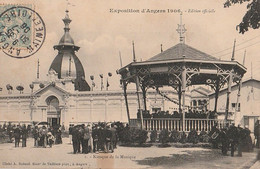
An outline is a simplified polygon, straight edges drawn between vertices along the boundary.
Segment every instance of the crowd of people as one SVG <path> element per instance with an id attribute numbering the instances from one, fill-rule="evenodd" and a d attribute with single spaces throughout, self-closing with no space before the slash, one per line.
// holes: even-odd
<path id="1" fill-rule="evenodd" d="M 107 153 L 109 152 L 113 152 L 117 145 L 118 135 L 116 129 L 116 124 L 111 124 L 102 123 L 98 124 L 88 125 L 81 124 L 83 125 L 71 125 L 69 129 L 69 133 L 70 141 L 73 145 L 73 153 L 90 153 L 90 152 L 94 153 L 103 152 Z M 27 138 L 32 137 L 34 140 L 34 147 L 41 147 L 46 148 L 47 146 L 51 147 L 55 144 L 62 144 L 62 130 L 60 126 L 38 125 L 27 125 L 23 124 L 23 125 L 17 124 L 19 125 L 9 123 L 7 124 L 5 123 L 4 125 L 0 125 L 0 133 L 1 143 L 8 135 L 8 142 L 15 142 L 15 147 L 19 147 L 22 141 L 22 147 L 26 147 Z"/>
<path id="2" fill-rule="evenodd" d="M 109 152 L 113 153 L 119 139 L 121 126 L 119 124 L 115 123 L 110 124 L 106 123 L 100 123 L 96 124 L 92 124 L 71 125 L 69 128 L 69 134 L 70 142 L 73 146 L 73 153 L 85 153 L 83 154 L 92 153 L 97 153 L 102 152 L 109 153 Z M 47 146 L 51 147 L 55 144 L 62 144 L 62 130 L 61 126 L 37 125 L 17 125 L 9 123 L 8 124 L 0 125 L 0 137 L 1 139 L 5 132 L 5 137 L 8 138 L 9 142 L 14 142 L 16 147 L 23 146 L 21 147 L 26 147 L 27 138 L 31 136 L 34 140 L 34 146 L 46 148 Z M 246 125 L 244 129 L 239 125 L 236 127 L 233 123 L 222 128 L 216 123 L 212 128 L 208 135 L 213 146 L 213 148 L 221 147 L 223 155 L 227 155 L 229 150 L 231 151 L 231 156 L 234 156 L 234 153 L 237 149 L 238 153 L 238 156 L 242 156 L 242 151 L 251 151 L 253 148 L 253 142 L 250 134 L 251 132 Z M 260 125 L 258 120 L 255 125 L 254 131 L 256 147 L 260 149 Z"/>
<path id="3" fill-rule="evenodd" d="M 239 125 L 236 127 L 233 122 L 231 125 L 227 124 L 224 128 L 220 129 L 217 126 L 217 124 L 215 124 L 209 134 L 213 147 L 214 148 L 218 148 L 219 144 L 221 144 L 221 148 L 223 156 L 228 154 L 228 150 L 230 149 L 231 153 L 230 153 L 233 158 L 234 154 L 235 150 L 239 151 L 238 152 L 238 156 L 242 157 L 242 152 L 244 151 L 248 151 L 246 152 L 252 151 L 253 147 L 253 145 L 252 140 L 250 135 L 250 131 L 246 125 L 244 129 Z"/>
<path id="4" fill-rule="evenodd" d="M 37 147 L 41 147 L 46 148 L 48 144 L 51 148 L 54 143 L 57 144 L 62 144 L 62 135 L 61 128 L 59 126 L 49 127 L 49 128 L 44 125 L 40 127 L 36 126 L 33 128 L 32 133 L 34 140 L 34 146 Z"/>
<path id="5" fill-rule="evenodd" d="M 13 138 L 15 142 L 15 147 L 19 147 L 21 139 L 22 141 L 22 147 L 26 147 L 26 141 L 31 130 L 31 125 L 27 125 L 27 127 L 25 124 L 21 125 L 19 125 L 8 123 L 9 124 L 4 123 L 3 125 L 0 125 L 0 132 L 1 142 L 7 141 L 5 137 L 8 136 L 8 138 L 7 142 L 13 142 Z"/>
<path id="6" fill-rule="evenodd" d="M 95 125 L 91 127 L 90 125 L 85 126 L 84 124 L 80 125 L 72 126 L 69 129 L 69 133 L 72 137 L 73 151 L 74 154 L 79 153 L 86 153 L 84 154 L 91 153 L 95 153 L 102 152 L 109 153 L 109 152 L 113 153 L 115 148 L 116 148 L 118 136 L 117 137 L 116 127 L 114 124 L 108 125 L 104 123 L 100 124 L 95 124 Z"/>
<path id="7" fill-rule="evenodd" d="M 50 127 L 43 125 L 34 125 L 36 126 L 28 125 L 26 126 L 24 123 L 23 125 L 17 124 L 19 125 L 8 123 L 9 124 L 4 123 L 3 125 L 0 125 L 0 141 L 3 142 L 10 142 L 10 143 L 14 141 L 15 145 L 15 147 L 19 147 L 20 145 L 21 140 L 22 142 L 22 147 L 26 147 L 26 142 L 29 137 L 33 137 L 34 139 L 34 146 L 37 147 L 42 147 L 46 148 L 48 144 L 51 148 L 54 143 L 57 144 L 61 144 L 62 142 L 62 134 L 61 127 L 59 126 Z M 8 140 L 6 140 L 6 136 L 8 136 Z"/>

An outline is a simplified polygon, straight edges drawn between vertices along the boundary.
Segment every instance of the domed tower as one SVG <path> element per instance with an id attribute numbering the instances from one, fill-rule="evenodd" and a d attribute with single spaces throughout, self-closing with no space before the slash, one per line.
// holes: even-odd
<path id="1" fill-rule="evenodd" d="M 58 50 L 58 54 L 53 61 L 48 71 L 53 70 L 58 74 L 58 78 L 61 79 L 71 79 L 74 84 L 74 86 L 75 90 L 82 91 L 90 91 L 90 87 L 87 82 L 86 83 L 84 69 L 78 57 L 76 56 L 75 51 L 78 51 L 80 47 L 79 47 L 74 44 L 74 40 L 72 38 L 69 33 L 70 28 L 69 27 L 70 22 L 72 21 L 69 17 L 68 12 L 70 11 L 66 10 L 66 14 L 64 19 L 63 20 L 65 26 L 64 30 L 64 34 L 60 40 L 58 45 L 55 45 L 54 48 Z"/>

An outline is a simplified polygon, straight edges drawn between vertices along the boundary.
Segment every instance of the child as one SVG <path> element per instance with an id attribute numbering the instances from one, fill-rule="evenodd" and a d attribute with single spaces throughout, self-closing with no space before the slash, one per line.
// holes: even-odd
<path id="1" fill-rule="evenodd" d="M 51 132 L 48 132 L 47 135 L 48 143 L 51 148 L 54 142 L 54 137 Z"/>

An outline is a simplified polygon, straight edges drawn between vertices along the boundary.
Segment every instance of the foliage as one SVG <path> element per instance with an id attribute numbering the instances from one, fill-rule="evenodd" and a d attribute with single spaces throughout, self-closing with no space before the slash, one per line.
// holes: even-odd
<path id="1" fill-rule="evenodd" d="M 195 144 L 199 142 L 199 138 L 196 129 L 195 131 L 194 129 L 190 131 L 188 135 L 187 140 L 190 144 L 191 143 Z"/>
<path id="2" fill-rule="evenodd" d="M 116 126 L 116 130 L 118 135 L 118 140 L 120 141 L 124 140 L 124 135 L 123 134 L 124 130 L 123 132 L 124 128 L 125 128 L 123 123 L 118 121 L 118 122 L 111 123 Z"/>
<path id="3" fill-rule="evenodd" d="M 124 143 L 136 143 L 141 144 L 145 143 L 148 137 L 147 136 L 148 132 L 145 130 L 138 129 L 134 128 L 125 127 L 122 131 L 122 136 L 121 141 Z"/>
<path id="4" fill-rule="evenodd" d="M 161 131 L 159 135 L 159 142 L 163 144 L 168 143 L 170 139 L 169 135 L 169 131 L 165 129 Z"/>
<path id="5" fill-rule="evenodd" d="M 208 134 L 204 131 L 204 130 L 200 132 L 199 137 L 199 141 L 204 143 L 208 143 L 210 138 Z"/>
<path id="6" fill-rule="evenodd" d="M 248 2 L 247 9 L 247 11 L 242 20 L 240 24 L 238 25 L 237 26 L 237 30 L 239 30 L 239 34 L 240 33 L 244 34 L 247 30 L 248 32 L 248 28 L 258 29 L 260 25 L 260 1 L 258 0 L 226 0 L 225 4 L 224 2 L 224 8 L 229 7 L 233 4 L 241 4 L 245 2 Z"/>
<path id="7" fill-rule="evenodd" d="M 131 138 L 130 135 L 130 131 L 129 133 L 130 128 L 128 127 L 126 127 L 122 129 L 120 133 L 119 135 L 118 133 L 119 137 L 119 141 L 123 142 L 124 143 L 130 143 Z"/>
<path id="8" fill-rule="evenodd" d="M 181 135 L 179 131 L 175 130 L 173 130 L 172 132 L 171 130 L 170 137 L 170 142 L 172 142 L 176 143 L 180 141 L 181 137 Z"/>
<path id="9" fill-rule="evenodd" d="M 150 139 L 152 143 L 156 142 L 157 138 L 157 132 L 158 131 L 154 130 L 151 132 Z"/>
<path id="10" fill-rule="evenodd" d="M 187 137 L 184 131 L 180 134 L 180 141 L 178 142 L 182 143 L 186 143 L 187 141 Z"/>

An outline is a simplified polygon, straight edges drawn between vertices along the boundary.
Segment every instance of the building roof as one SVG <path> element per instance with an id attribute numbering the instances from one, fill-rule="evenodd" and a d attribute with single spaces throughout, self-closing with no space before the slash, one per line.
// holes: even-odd
<path id="1" fill-rule="evenodd" d="M 73 46 L 74 45 L 74 41 L 69 33 L 70 32 L 65 32 L 61 39 L 60 38 L 59 45 L 69 45 Z"/>
<path id="2" fill-rule="evenodd" d="M 195 60 L 213 61 L 219 61 L 219 59 L 209 55 L 194 48 L 185 44 L 181 43 L 178 44 L 164 51 L 149 59 L 147 60 L 150 61 L 154 61 L 169 60 L 182 59 L 184 55 L 186 57 L 184 58 Z"/>
<path id="3" fill-rule="evenodd" d="M 74 41 L 70 35 L 69 32 L 70 28 L 69 27 L 71 20 L 69 17 L 68 12 L 66 9 L 66 14 L 64 19 L 63 20 L 65 26 L 64 30 L 64 34 L 59 42 L 59 44 L 54 46 L 54 49 L 56 49 L 60 52 L 58 54 L 53 61 L 49 69 L 49 70 L 53 70 L 58 74 L 58 78 L 61 79 L 68 77 L 70 77 L 75 80 L 74 81 L 75 90 L 84 91 L 90 91 L 90 87 L 88 83 L 86 82 L 85 78 L 85 74 L 83 66 L 78 57 L 76 56 L 75 51 L 79 50 L 79 46 L 75 46 Z"/>

